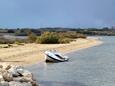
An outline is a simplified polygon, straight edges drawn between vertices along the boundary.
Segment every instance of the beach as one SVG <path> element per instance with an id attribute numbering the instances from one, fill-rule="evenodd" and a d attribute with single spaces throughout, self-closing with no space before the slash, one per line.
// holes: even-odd
<path id="1" fill-rule="evenodd" d="M 52 49 L 55 49 L 65 54 L 70 52 L 79 50 L 95 46 L 103 43 L 101 42 L 103 41 L 101 41 L 97 39 L 90 38 L 84 39 L 78 38 L 80 39 L 76 39 L 76 41 L 66 44 L 37 44 L 33 43 L 29 44 L 20 45 L 8 48 L 0 48 L 0 57 L 1 63 L 5 63 L 3 62 L 11 64 L 20 65 L 24 66 L 34 64 L 40 62 L 45 61 L 44 55 L 44 51 Z"/>

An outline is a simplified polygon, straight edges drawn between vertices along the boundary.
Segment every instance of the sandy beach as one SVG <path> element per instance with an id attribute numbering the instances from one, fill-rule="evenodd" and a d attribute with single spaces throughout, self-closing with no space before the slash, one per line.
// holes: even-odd
<path id="1" fill-rule="evenodd" d="M 21 45 L 16 46 L 8 48 L 0 48 L 0 57 L 1 63 L 5 62 L 10 64 L 23 65 L 23 66 L 36 63 L 46 60 L 44 58 L 44 51 L 47 50 L 51 49 L 55 49 L 59 51 L 64 53 L 68 53 L 74 51 L 87 48 L 98 45 L 102 43 L 103 42 L 96 39 L 89 38 L 87 39 L 75 39 L 77 40 L 68 44 L 33 44 L 35 43 L 29 44 L 24 44 L 23 46 Z"/>

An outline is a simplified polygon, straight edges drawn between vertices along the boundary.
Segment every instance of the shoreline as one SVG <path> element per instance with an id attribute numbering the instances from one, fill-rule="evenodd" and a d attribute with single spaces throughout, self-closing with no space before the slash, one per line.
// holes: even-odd
<path id="1" fill-rule="evenodd" d="M 80 50 L 95 46 L 102 44 L 103 42 L 97 39 L 87 38 L 89 39 L 84 39 L 78 38 L 80 39 L 75 39 L 77 40 L 68 44 L 25 44 L 24 46 L 20 46 L 4 49 L 5 48 L 1 49 L 0 50 L 1 55 L 0 57 L 1 61 L 0 63 L 6 63 L 10 64 L 19 65 L 25 66 L 30 65 L 37 63 L 42 62 L 45 60 L 44 57 L 44 51 L 47 50 L 51 49 L 55 49 L 65 54 Z"/>
<path id="2" fill-rule="evenodd" d="M 69 54 L 69 53 L 77 51 L 82 50 L 93 47 L 103 44 L 103 42 L 98 40 L 97 39 L 93 45 L 92 43 L 90 44 L 89 42 L 88 46 L 82 47 L 84 48 L 80 47 L 76 49 L 74 50 L 72 50 L 70 51 L 65 53 L 65 54 Z"/>

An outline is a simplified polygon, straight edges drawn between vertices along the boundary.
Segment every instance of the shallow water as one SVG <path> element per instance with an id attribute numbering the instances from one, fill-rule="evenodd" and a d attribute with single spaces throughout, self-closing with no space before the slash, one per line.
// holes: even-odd
<path id="1" fill-rule="evenodd" d="M 104 41 L 104 43 L 103 44 L 95 47 L 82 50 L 66 54 L 70 57 L 70 60 L 68 62 L 54 63 L 45 63 L 45 62 L 33 65 L 28 67 L 29 70 L 33 72 L 36 77 L 37 80 L 40 85 L 41 86 L 115 86 L 115 37 L 111 37 L 113 36 L 109 37 L 102 37 L 102 39 L 100 39 Z"/>

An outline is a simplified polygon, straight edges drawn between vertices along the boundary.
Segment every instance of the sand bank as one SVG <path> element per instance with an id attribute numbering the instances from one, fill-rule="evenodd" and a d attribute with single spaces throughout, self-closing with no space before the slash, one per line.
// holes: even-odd
<path id="1" fill-rule="evenodd" d="M 96 39 L 88 38 L 90 39 L 75 39 L 77 40 L 68 44 L 33 44 L 35 43 L 30 44 L 26 44 L 22 46 L 22 45 L 17 46 L 8 48 L 1 48 L 0 51 L 0 58 L 1 62 L 4 62 L 12 64 L 21 65 L 27 65 L 32 64 L 42 61 L 46 60 L 44 58 L 44 51 L 47 50 L 51 49 L 55 49 L 61 52 L 66 53 L 82 49 L 87 48 L 101 44 L 102 44 L 102 42 Z"/>

